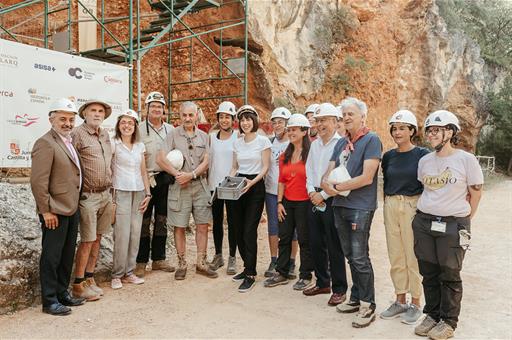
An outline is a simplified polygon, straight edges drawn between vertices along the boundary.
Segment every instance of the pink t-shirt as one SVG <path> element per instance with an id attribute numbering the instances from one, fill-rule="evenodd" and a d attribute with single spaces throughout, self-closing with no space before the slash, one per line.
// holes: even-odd
<path id="1" fill-rule="evenodd" d="M 462 150 L 456 150 L 452 155 L 445 157 L 439 157 L 434 151 L 420 159 L 418 166 L 418 180 L 422 182 L 424 186 L 424 190 L 418 202 L 417 207 L 421 212 L 437 216 L 445 216 L 464 217 L 470 215 L 471 209 L 470 205 L 466 198 L 468 191 L 468 186 L 473 185 L 483 184 L 484 180 L 481 168 L 476 157 L 472 154 Z"/>

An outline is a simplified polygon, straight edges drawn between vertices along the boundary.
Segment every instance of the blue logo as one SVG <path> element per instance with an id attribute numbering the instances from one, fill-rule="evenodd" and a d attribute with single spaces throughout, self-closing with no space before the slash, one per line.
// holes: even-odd
<path id="1" fill-rule="evenodd" d="M 56 70 L 57 69 L 53 66 L 44 64 L 35 63 L 34 66 L 34 68 L 39 70 L 46 71 L 55 72 Z"/>

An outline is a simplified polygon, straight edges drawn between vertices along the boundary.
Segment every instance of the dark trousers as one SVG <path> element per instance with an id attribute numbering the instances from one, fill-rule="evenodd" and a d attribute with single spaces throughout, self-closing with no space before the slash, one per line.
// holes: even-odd
<path id="1" fill-rule="evenodd" d="M 279 254 L 276 269 L 281 275 L 287 277 L 289 272 L 292 242 L 295 231 L 297 232 L 300 249 L 300 259 L 299 278 L 304 279 L 311 280 L 314 267 L 311 252 L 309 245 L 309 231 L 307 221 L 307 213 L 309 200 L 301 201 L 289 201 L 284 198 L 283 203 L 286 214 L 284 221 L 279 223 Z"/>
<path id="2" fill-rule="evenodd" d="M 150 189 L 152 197 L 151 198 L 147 208 L 143 215 L 141 230 L 141 234 L 138 253 L 136 260 L 137 263 L 148 263 L 151 252 L 151 261 L 166 260 L 167 227 L 166 223 L 167 219 L 167 212 L 168 184 L 157 184 L 156 186 Z M 154 214 L 153 234 L 151 236 L 150 227 L 153 214 Z"/>
<path id="3" fill-rule="evenodd" d="M 224 208 L 226 201 L 219 199 L 215 199 L 212 205 L 213 227 L 213 236 L 216 254 L 222 254 L 222 248 L 224 233 L 224 228 L 223 224 L 224 216 Z M 234 257 L 236 254 L 236 237 L 235 224 L 233 223 L 232 210 L 226 209 L 228 228 L 229 256 Z"/>
<path id="4" fill-rule="evenodd" d="M 422 282 L 425 296 L 425 304 L 423 312 L 427 314 L 437 321 L 443 320 L 455 329 L 457 325 L 460 312 L 463 289 L 460 273 L 465 253 L 465 249 L 459 246 L 459 230 L 463 229 L 470 231 L 470 217 L 457 218 L 453 217 L 443 218 L 446 223 L 446 233 L 431 230 L 431 223 L 438 217 L 418 212 L 413 220 L 414 244 L 415 253 L 418 260 L 419 270 L 423 278 Z"/>
<path id="5" fill-rule="evenodd" d="M 257 257 L 257 230 L 262 214 L 264 206 L 265 190 L 264 180 L 262 179 L 251 187 L 250 189 L 237 200 L 230 201 L 227 208 L 231 210 L 234 225 L 236 225 L 237 243 L 240 254 L 244 262 L 244 274 L 252 276 L 257 275 L 256 269 Z M 251 179 L 257 176 L 256 175 L 238 175 Z"/>
<path id="6" fill-rule="evenodd" d="M 333 292 L 344 294 L 348 287 L 346 275 L 345 259 L 337 232 L 334 223 L 334 219 L 332 207 L 332 197 L 326 201 L 326 209 L 324 212 L 316 211 L 312 211 L 313 206 L 310 202 L 307 209 L 308 215 L 308 224 L 310 235 L 310 247 L 315 269 L 316 282 L 316 286 L 323 288 L 331 286 Z"/>
<path id="7" fill-rule="evenodd" d="M 342 248 L 350 267 L 353 284 L 351 290 L 351 296 L 349 300 L 369 302 L 375 308 L 375 299 L 374 274 L 369 255 L 369 240 L 371 223 L 375 212 L 371 210 L 363 210 L 340 207 L 334 207 L 334 214 L 335 222 Z"/>
<path id="8" fill-rule="evenodd" d="M 40 260 L 40 277 L 42 301 L 43 306 L 45 307 L 58 302 L 58 298 L 66 294 L 69 286 L 71 273 L 74 259 L 79 219 L 78 209 L 73 216 L 66 216 L 58 215 L 58 227 L 54 229 L 50 229 L 46 228 L 42 215 L 39 215 L 42 228 L 42 248 Z"/>

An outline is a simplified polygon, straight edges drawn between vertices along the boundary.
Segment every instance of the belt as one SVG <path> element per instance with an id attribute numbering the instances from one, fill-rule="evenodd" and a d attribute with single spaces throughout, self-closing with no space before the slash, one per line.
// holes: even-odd
<path id="1" fill-rule="evenodd" d="M 469 216 L 464 217 L 448 216 L 437 216 L 422 212 L 423 211 L 417 210 L 417 214 L 421 217 L 428 220 L 446 222 L 451 222 L 464 221 L 470 218 L 469 217 Z"/>
<path id="2" fill-rule="evenodd" d="M 84 187 L 83 192 L 88 193 L 100 193 L 110 189 L 110 185 L 109 187 L 105 186 L 105 187 L 86 189 Z"/>

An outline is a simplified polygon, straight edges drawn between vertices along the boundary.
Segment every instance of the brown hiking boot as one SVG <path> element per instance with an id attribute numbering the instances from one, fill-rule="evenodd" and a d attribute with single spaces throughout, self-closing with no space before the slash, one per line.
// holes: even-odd
<path id="1" fill-rule="evenodd" d="M 73 284 L 72 291 L 73 297 L 78 298 L 83 298 L 87 300 L 88 302 L 92 301 L 96 301 L 100 299 L 100 295 L 93 290 L 91 288 L 88 283 L 85 280 L 78 284 Z"/>
<path id="2" fill-rule="evenodd" d="M 152 262 L 152 271 L 159 270 L 166 272 L 173 272 L 175 271 L 175 267 L 170 265 L 166 260 L 158 260 Z"/>
<path id="3" fill-rule="evenodd" d="M 86 281 L 90 288 L 95 292 L 101 296 L 105 295 L 104 294 L 103 290 L 97 285 L 94 278 L 92 277 L 88 277 L 90 278 L 86 278 Z"/>
<path id="4" fill-rule="evenodd" d="M 219 274 L 215 272 L 207 263 L 206 258 L 206 254 L 204 253 L 198 253 L 197 259 L 196 272 L 197 273 L 201 275 L 205 276 L 209 278 L 217 278 Z"/>
<path id="5" fill-rule="evenodd" d="M 146 267 L 147 263 L 137 263 L 135 268 L 134 273 L 137 277 L 143 278 L 145 275 Z"/>
<path id="6" fill-rule="evenodd" d="M 184 255 L 178 255 L 178 267 L 175 273 L 175 279 L 178 280 L 184 280 L 186 276 L 187 268 L 187 264 Z"/>

